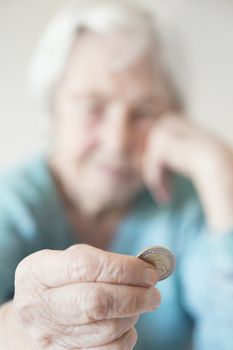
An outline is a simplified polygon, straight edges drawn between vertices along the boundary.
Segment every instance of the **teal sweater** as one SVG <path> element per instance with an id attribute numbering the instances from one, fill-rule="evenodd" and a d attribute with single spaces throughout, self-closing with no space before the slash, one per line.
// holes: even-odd
<path id="1" fill-rule="evenodd" d="M 141 316 L 137 325 L 138 337 L 137 350 L 179 350 L 190 349 L 191 342 L 194 350 L 233 350 L 233 229 L 223 235 L 211 233 L 206 224 L 201 207 L 191 182 L 177 176 L 174 181 L 175 190 L 172 201 L 168 204 L 163 206 L 154 202 L 146 191 L 140 194 L 135 202 L 134 208 L 128 216 L 121 224 L 109 250 L 123 254 L 136 255 L 146 247 L 154 245 L 162 245 L 172 250 L 177 258 L 177 265 L 176 272 L 169 278 L 159 283 L 158 287 L 162 296 L 162 302 L 159 309 Z M 0 304 L 12 298 L 14 293 L 14 275 L 15 269 L 20 260 L 33 252 L 46 248 L 55 249 L 64 249 L 75 243 L 80 243 L 74 235 L 65 215 L 62 204 L 47 165 L 46 156 L 40 156 L 18 169 L 2 175 L 0 181 Z"/>

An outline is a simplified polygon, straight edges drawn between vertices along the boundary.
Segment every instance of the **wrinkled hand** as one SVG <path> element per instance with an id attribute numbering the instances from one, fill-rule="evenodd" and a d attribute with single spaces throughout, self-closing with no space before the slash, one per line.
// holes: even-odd
<path id="1" fill-rule="evenodd" d="M 140 314 L 152 310 L 160 304 L 160 296 L 158 290 L 153 287 L 157 280 L 156 270 L 150 265 L 138 258 L 106 252 L 86 245 L 75 245 L 64 251 L 56 251 L 44 250 L 33 254 L 23 260 L 16 269 L 14 307 L 18 316 L 20 324 L 29 338 L 33 349 L 47 349 L 56 350 L 88 348 L 95 349 L 117 350 L 132 349 L 136 342 L 136 332 L 134 327 Z"/>
<path id="2" fill-rule="evenodd" d="M 220 230 L 228 229 L 233 227 L 233 153 L 231 149 L 211 134 L 180 115 L 166 115 L 159 119 L 154 125 L 149 136 L 145 154 L 143 171 L 144 181 L 158 200 L 163 201 L 169 201 L 171 194 L 171 184 L 169 180 L 169 171 L 175 172 L 190 178 L 195 185 L 206 214 L 207 220 L 209 224 L 213 229 Z"/>

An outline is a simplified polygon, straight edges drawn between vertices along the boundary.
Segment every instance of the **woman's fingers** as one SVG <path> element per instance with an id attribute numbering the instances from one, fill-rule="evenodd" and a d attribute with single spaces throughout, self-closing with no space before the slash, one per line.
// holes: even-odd
<path id="1" fill-rule="evenodd" d="M 159 167 L 158 165 L 156 171 L 155 169 L 156 174 L 154 174 L 146 181 L 145 182 L 152 195 L 155 199 L 156 200 L 161 203 L 165 203 L 169 201 L 171 199 L 172 195 L 172 174 L 167 168 Z"/>
<path id="2" fill-rule="evenodd" d="M 129 350 L 133 349 L 137 341 L 137 333 L 135 328 L 132 328 L 118 339 L 117 339 L 110 343 L 101 346 L 89 347 L 79 347 L 67 348 L 65 347 L 61 344 L 54 344 L 53 347 L 54 350 L 63 350 L 67 349 L 78 350 L 86 350 L 84 349 L 93 350 Z"/>
<path id="3" fill-rule="evenodd" d="M 148 141 L 144 156 L 143 169 L 143 174 L 144 182 L 156 197 L 161 197 L 161 199 L 169 199 L 171 188 L 170 176 L 171 172 L 177 172 L 183 175 L 187 176 L 191 174 L 192 158 L 191 150 L 195 151 L 195 137 L 191 136 L 194 134 L 195 127 L 192 128 L 190 124 L 182 118 L 173 116 L 165 116 L 155 124 Z"/>
<path id="4" fill-rule="evenodd" d="M 86 348 L 86 343 L 91 347 L 102 346 L 109 341 L 109 349 L 113 349 L 120 344 L 124 349 L 124 334 L 133 324 L 118 321 L 119 330 L 117 327 L 117 320 L 107 336 L 107 327 L 103 320 L 122 319 L 129 318 L 154 309 L 160 304 L 160 293 L 152 287 L 157 280 L 157 275 L 154 267 L 138 258 L 110 253 L 85 245 L 76 245 L 65 251 L 53 251 L 47 250 L 35 253 L 22 261 L 17 269 L 15 278 L 16 290 L 14 301 L 21 322 L 28 335 L 38 347 L 48 347 L 54 345 L 59 349 L 62 343 L 56 340 L 60 339 L 66 340 L 67 349 Z M 93 334 L 89 334 L 85 341 L 85 336 L 73 336 L 65 332 L 67 326 L 77 330 L 79 326 L 95 322 L 96 321 L 102 322 L 102 332 L 100 325 L 99 332 L 95 332 L 98 341 L 92 342 L 94 338 Z M 116 342 L 110 341 L 120 337 L 122 341 Z M 104 335 L 101 341 L 101 334 Z"/>
<path id="5" fill-rule="evenodd" d="M 67 284 L 71 284 L 81 282 L 101 282 L 149 287 L 154 285 L 157 281 L 158 277 L 155 269 L 149 264 L 136 257 L 107 252 L 84 244 L 78 244 L 64 251 L 44 250 L 33 254 L 23 260 L 19 265 L 17 269 L 16 282 L 21 284 L 27 282 L 26 276 L 31 275 L 30 281 L 33 279 L 38 286 L 40 285 L 44 289 L 62 286 Z"/>
<path id="6" fill-rule="evenodd" d="M 43 295 L 44 302 L 53 318 L 59 324 L 63 325 L 67 324 L 72 325 L 78 325 L 85 324 L 105 319 L 120 318 L 130 317 L 144 312 L 151 311 L 160 305 L 160 294 L 156 288 L 148 288 L 100 283 L 77 283 L 79 284 L 68 285 L 58 288 L 49 290 Z"/>
<path id="7" fill-rule="evenodd" d="M 133 349 L 137 341 L 137 333 L 135 328 L 133 328 L 125 334 L 120 338 L 109 344 L 103 345 L 105 346 L 89 348 L 89 350 L 129 350 Z"/>
<path id="8" fill-rule="evenodd" d="M 139 316 L 135 316 L 127 318 L 121 318 L 108 320 L 104 320 L 91 323 L 85 325 L 64 327 L 62 332 L 57 335 L 56 340 L 56 345 L 59 345 L 66 349 L 81 348 L 88 348 L 92 347 L 101 346 L 111 343 L 120 338 L 131 329 L 135 326 Z"/>

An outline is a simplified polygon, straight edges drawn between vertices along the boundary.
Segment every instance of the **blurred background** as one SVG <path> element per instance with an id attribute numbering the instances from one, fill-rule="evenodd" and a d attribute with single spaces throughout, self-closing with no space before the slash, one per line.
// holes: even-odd
<path id="1" fill-rule="evenodd" d="M 212 130 L 227 142 L 233 145 L 233 0 L 154 0 L 145 2 L 150 6 L 157 16 L 166 45 L 171 67 L 181 93 L 186 103 L 188 114 L 195 120 Z M 38 112 L 29 97 L 30 93 L 27 87 L 27 75 L 32 54 L 39 37 L 52 15 L 64 0 L 0 0 L 0 169 L 13 165 L 28 157 L 33 153 L 45 147 L 49 140 L 49 134 L 46 130 L 46 124 L 44 118 Z"/>

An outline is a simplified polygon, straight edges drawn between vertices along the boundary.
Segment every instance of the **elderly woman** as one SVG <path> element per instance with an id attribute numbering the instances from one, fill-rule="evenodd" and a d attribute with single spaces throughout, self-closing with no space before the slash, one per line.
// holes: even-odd
<path id="1" fill-rule="evenodd" d="M 1 350 L 51 349 L 56 350 L 94 349 L 103 350 L 132 349 L 136 343 L 136 325 L 138 333 L 137 349 L 176 350 L 188 349 L 191 344 L 195 350 L 233 349 L 233 158 L 231 150 L 207 132 L 187 120 L 165 69 L 152 19 L 146 11 L 126 1 L 70 2 L 53 20 L 39 47 L 34 64 L 34 90 L 45 111 L 52 116 L 54 138 L 49 151 L 13 173 L 2 176 L 0 191 L 0 315 L 0 338 Z M 177 258 L 177 270 L 169 279 L 157 284 L 158 278 L 156 271 L 151 265 L 135 257 L 141 250 L 152 245 L 162 245 L 172 249 Z"/>

